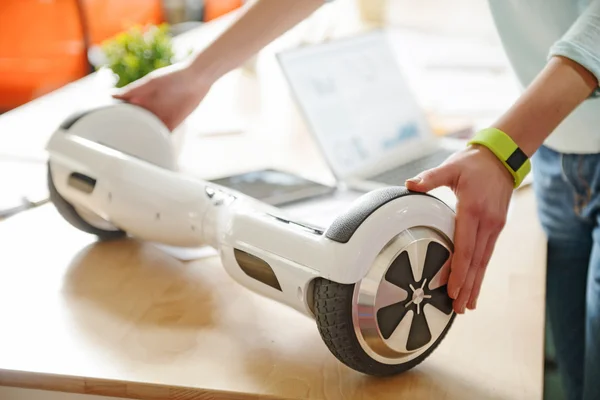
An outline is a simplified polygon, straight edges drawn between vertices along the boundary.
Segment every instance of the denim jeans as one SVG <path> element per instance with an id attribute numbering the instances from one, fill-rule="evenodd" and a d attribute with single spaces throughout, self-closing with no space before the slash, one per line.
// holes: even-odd
<path id="1" fill-rule="evenodd" d="M 583 155 L 558 153 L 546 147 L 541 147 L 532 158 L 535 189 L 540 220 L 548 239 L 547 256 L 547 308 L 548 322 L 555 344 L 558 367 L 568 400 L 600 400 L 600 154 Z"/>

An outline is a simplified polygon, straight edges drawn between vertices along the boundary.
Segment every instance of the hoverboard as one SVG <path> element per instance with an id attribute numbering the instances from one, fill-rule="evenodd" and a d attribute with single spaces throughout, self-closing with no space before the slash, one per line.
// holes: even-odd
<path id="1" fill-rule="evenodd" d="M 105 240 L 129 237 L 180 247 L 212 246 L 217 250 L 225 270 L 238 283 L 255 292 L 286 305 L 315 320 L 319 333 L 330 351 L 340 362 L 359 372 L 379 376 L 402 373 L 418 365 L 436 349 L 452 325 L 455 315 L 446 287 L 453 244 L 455 213 L 449 206 L 430 194 L 410 192 L 403 187 L 386 187 L 362 195 L 344 211 L 325 229 L 303 223 L 285 215 L 283 211 L 237 192 L 179 172 L 169 131 L 155 115 L 140 107 L 125 103 L 116 103 L 72 115 L 63 122 L 48 141 L 48 183 L 51 201 L 64 219 L 76 228 Z"/>

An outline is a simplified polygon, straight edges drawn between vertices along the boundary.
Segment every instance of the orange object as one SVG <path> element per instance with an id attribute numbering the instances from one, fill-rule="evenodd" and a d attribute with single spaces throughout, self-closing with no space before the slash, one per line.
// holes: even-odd
<path id="1" fill-rule="evenodd" d="M 204 0 L 204 20 L 209 21 L 215 19 L 232 11 L 242 6 L 244 2 L 241 0 Z"/>
<path id="2" fill-rule="evenodd" d="M 164 22 L 162 7 L 162 0 L 83 0 L 85 5 L 90 35 L 90 39 L 93 44 L 98 44 L 107 39 L 135 25 L 159 24 Z"/>
<path id="3" fill-rule="evenodd" d="M 0 0 L 0 110 L 7 110 L 23 104 L 84 76 L 89 72 L 84 36 L 77 0 Z M 135 24 L 159 23 L 163 21 L 161 0 L 79 0 L 83 7 L 88 36 L 91 44 L 96 44 Z"/>

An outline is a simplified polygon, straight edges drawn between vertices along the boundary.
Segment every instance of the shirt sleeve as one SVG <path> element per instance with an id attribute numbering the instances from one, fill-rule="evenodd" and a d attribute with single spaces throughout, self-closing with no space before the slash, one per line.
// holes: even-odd
<path id="1" fill-rule="evenodd" d="M 592 0 L 568 31 L 558 41 L 554 43 L 549 52 L 549 57 L 556 56 L 560 56 L 571 59 L 590 71 L 600 83 L 600 0 Z M 592 97 L 600 97 L 600 87 L 595 90 Z"/>

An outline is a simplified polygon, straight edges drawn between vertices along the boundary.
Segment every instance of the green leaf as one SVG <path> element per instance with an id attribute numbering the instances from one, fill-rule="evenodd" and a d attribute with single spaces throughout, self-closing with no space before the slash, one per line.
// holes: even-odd
<path id="1" fill-rule="evenodd" d="M 175 56 L 168 23 L 158 25 L 149 25 L 145 27 L 135 26 L 124 32 L 118 34 L 101 44 L 101 48 L 106 58 L 108 67 L 118 76 L 117 87 L 122 87 L 148 74 L 157 69 L 171 65 Z"/>

